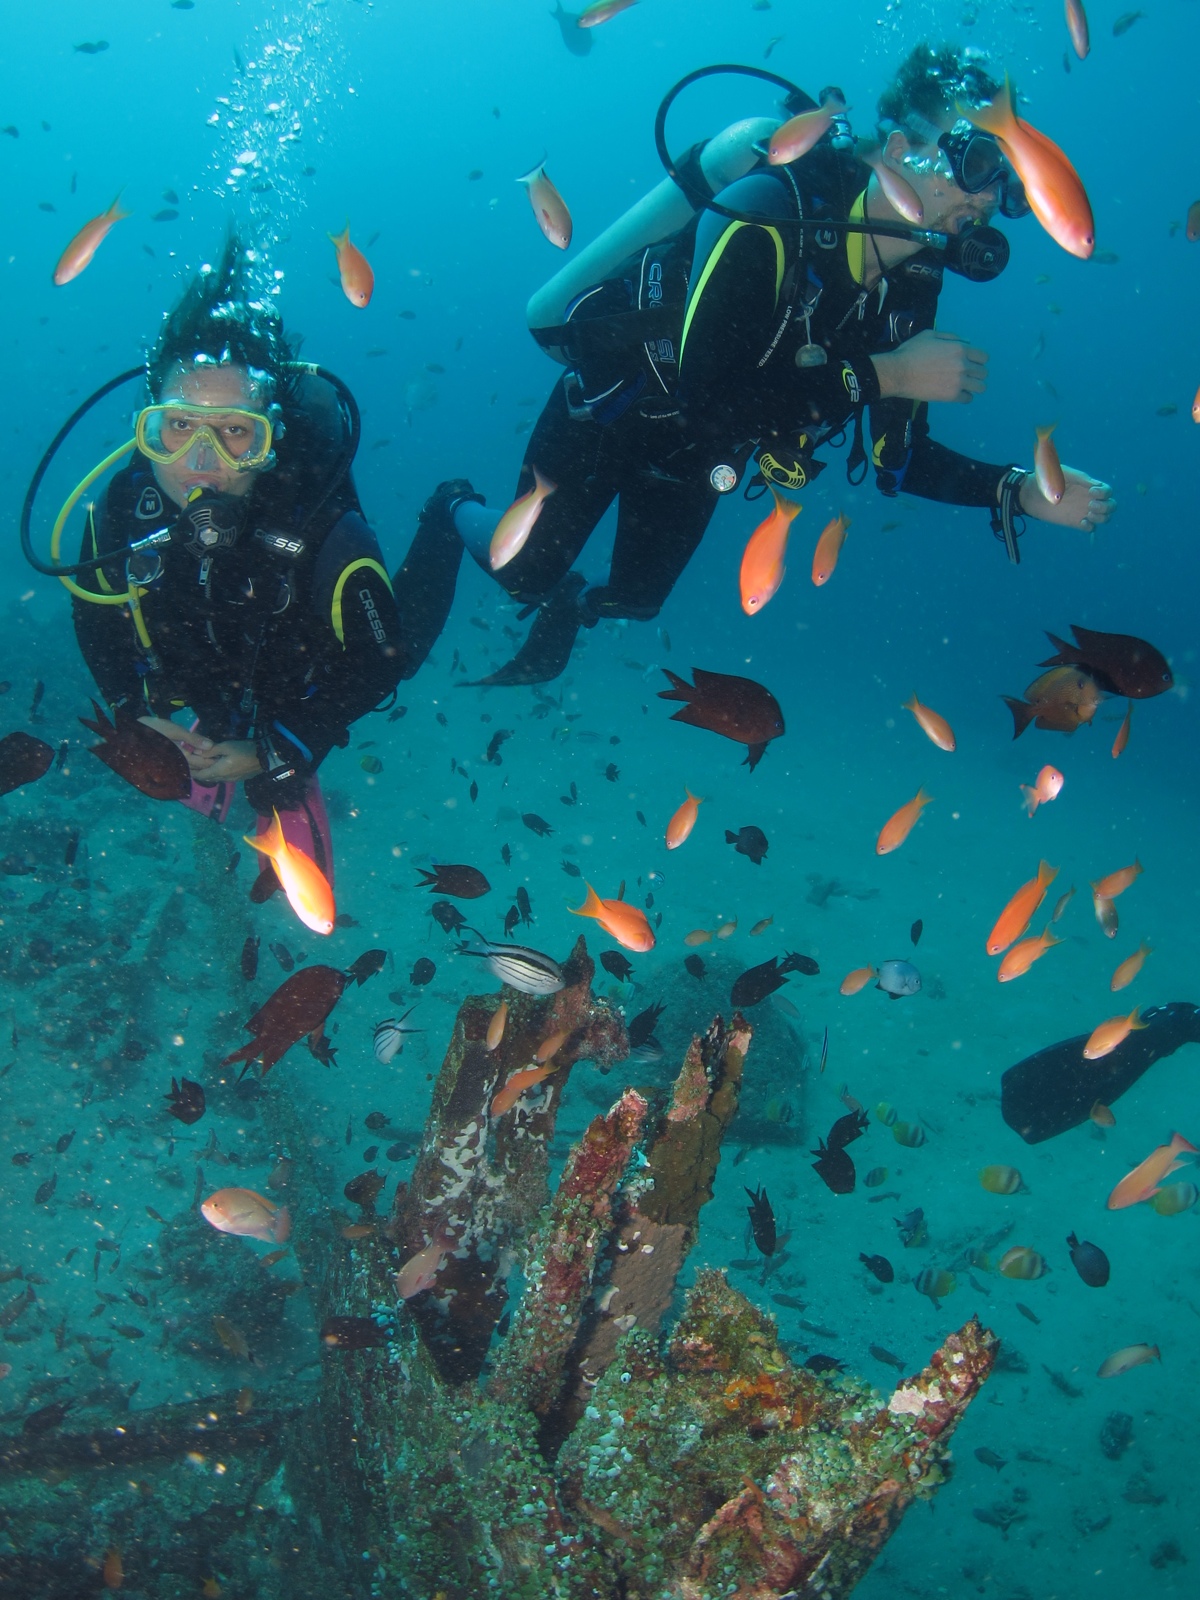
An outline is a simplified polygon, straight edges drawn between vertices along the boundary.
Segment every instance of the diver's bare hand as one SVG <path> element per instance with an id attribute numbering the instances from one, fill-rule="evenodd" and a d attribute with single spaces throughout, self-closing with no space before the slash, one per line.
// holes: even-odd
<path id="1" fill-rule="evenodd" d="M 236 782 L 259 775 L 263 771 L 254 742 L 230 740 L 211 745 L 207 751 L 208 763 L 204 770 L 205 783 Z"/>
<path id="2" fill-rule="evenodd" d="M 880 384 L 882 398 L 902 397 L 916 401 L 935 401 L 966 404 L 986 389 L 988 355 L 958 336 L 935 330 L 925 330 L 898 346 L 895 350 L 874 355 L 872 359 Z"/>
<path id="3" fill-rule="evenodd" d="M 1108 521 L 1115 511 L 1116 505 L 1111 486 L 1080 471 L 1063 465 L 1065 488 L 1063 498 L 1056 504 L 1043 496 L 1032 473 L 1027 474 L 1022 484 L 1019 498 L 1022 512 L 1036 519 L 1059 526 L 1075 527 L 1089 533 Z"/>
<path id="4" fill-rule="evenodd" d="M 189 769 L 199 780 L 208 770 L 211 760 L 212 742 L 194 730 L 189 730 L 170 720 L 152 716 L 144 716 L 137 719 L 143 724 L 153 729 L 177 744 L 188 763 Z"/>

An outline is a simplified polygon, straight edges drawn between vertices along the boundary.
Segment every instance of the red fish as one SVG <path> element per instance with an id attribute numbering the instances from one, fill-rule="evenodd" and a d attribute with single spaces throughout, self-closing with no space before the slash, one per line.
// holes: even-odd
<path id="1" fill-rule="evenodd" d="M 556 485 L 543 478 L 537 467 L 533 465 L 534 486 L 510 505 L 501 518 L 494 531 L 489 545 L 489 563 L 493 571 L 498 571 L 517 556 L 527 541 L 547 499 L 556 491 Z"/>
<path id="2" fill-rule="evenodd" d="M 186 758 L 175 742 L 137 719 L 123 706 L 115 707 L 113 722 L 108 720 L 98 704 L 92 700 L 96 720 L 79 718 L 83 726 L 101 737 L 103 743 L 89 749 L 117 774 L 150 798 L 161 800 L 180 800 L 191 794 L 191 777 Z"/>
<path id="3" fill-rule="evenodd" d="M 771 138 L 768 150 L 768 162 L 773 165 L 783 165 L 796 161 L 815 146 L 828 130 L 834 116 L 847 110 L 846 103 L 837 96 L 829 96 L 819 108 L 800 113 L 778 127 Z"/>
<path id="4" fill-rule="evenodd" d="M 53 282 L 58 286 L 62 286 L 78 277 L 90 264 L 100 244 L 115 223 L 130 215 L 119 208 L 119 194 L 107 211 L 88 221 L 70 242 L 60 257 L 53 274 Z"/>
<path id="5" fill-rule="evenodd" d="M 739 575 L 740 598 L 743 611 L 748 615 L 754 615 L 764 607 L 780 588 L 785 575 L 785 558 L 791 524 L 802 508 L 798 503 L 787 499 L 771 486 L 775 509 L 754 529 L 743 553 Z"/>
<path id="6" fill-rule="evenodd" d="M 1063 774 L 1051 765 L 1045 765 L 1040 770 L 1033 786 L 1019 785 L 1024 798 L 1023 803 L 1031 819 L 1040 805 L 1053 801 L 1061 791 L 1064 781 Z"/>
<path id="7" fill-rule="evenodd" d="M 696 797 L 685 787 L 686 798 L 673 815 L 667 827 L 665 838 L 666 849 L 672 850 L 681 846 L 690 835 L 696 823 L 699 807 L 703 802 L 703 797 Z"/>
<path id="8" fill-rule="evenodd" d="M 1052 437 L 1055 425 L 1036 428 L 1035 475 L 1038 489 L 1045 499 L 1056 505 L 1061 502 L 1066 490 L 1065 478 Z"/>
<path id="9" fill-rule="evenodd" d="M 829 579 L 836 568 L 851 520 L 840 513 L 827 524 L 819 538 L 814 552 L 811 575 L 814 586 L 823 586 Z"/>
<path id="10" fill-rule="evenodd" d="M 217 1230 L 232 1235 L 281 1244 L 286 1242 L 290 1235 L 292 1221 L 287 1207 L 278 1208 L 269 1200 L 249 1188 L 232 1187 L 218 1190 L 201 1204 L 200 1209 L 206 1221 Z"/>
<path id="11" fill-rule="evenodd" d="M 586 900 L 581 908 L 570 908 L 574 914 L 592 918 L 622 946 L 637 953 L 644 953 L 654 948 L 655 936 L 643 911 L 619 899 L 601 900 L 590 884 L 586 884 Z"/>
<path id="12" fill-rule="evenodd" d="M 1121 1209 L 1148 1200 L 1155 1192 L 1162 1179 L 1182 1167 L 1184 1163 L 1178 1158 L 1183 1154 L 1200 1154 L 1197 1147 L 1177 1132 L 1173 1132 L 1169 1144 L 1159 1146 L 1143 1161 L 1119 1182 L 1108 1198 L 1107 1209 Z"/>
<path id="13" fill-rule="evenodd" d="M 877 839 L 876 854 L 881 855 L 893 852 L 904 842 L 920 817 L 924 807 L 933 799 L 920 787 L 915 797 L 892 815 L 883 826 Z"/>
<path id="14" fill-rule="evenodd" d="M 785 728 L 782 712 L 774 696 L 763 685 L 743 677 L 716 673 L 697 668 L 693 669 L 694 685 L 664 667 L 671 689 L 659 692 L 659 698 L 686 702 L 670 719 L 713 732 L 747 746 L 746 764 L 753 770 L 760 760 L 769 742 L 783 735 Z"/>
<path id="15" fill-rule="evenodd" d="M 1039 864 L 1036 877 L 1019 888 L 1002 911 L 988 938 L 986 947 L 988 955 L 998 955 L 1023 935 L 1044 898 L 1050 884 L 1059 872 L 1043 860 Z"/>
<path id="16" fill-rule="evenodd" d="M 1132 701 L 1127 702 L 1127 710 L 1114 741 L 1111 753 L 1113 759 L 1119 758 L 1128 745 L 1131 729 Z"/>
<path id="17" fill-rule="evenodd" d="M 367 260 L 350 240 L 350 229 L 348 221 L 341 235 L 328 234 L 329 240 L 335 244 L 341 285 L 346 298 L 358 308 L 365 308 L 371 299 L 374 286 L 374 274 Z"/>
<path id="18" fill-rule="evenodd" d="M 1094 222 L 1090 203 L 1079 176 L 1066 156 L 1050 139 L 1016 116 L 1014 90 L 1006 75 L 1005 86 L 990 105 L 983 107 L 958 106 L 959 115 L 998 139 L 1021 180 L 1031 209 L 1045 230 L 1065 250 L 1082 259 L 1089 259 L 1095 247 Z"/>
<path id="19" fill-rule="evenodd" d="M 525 187 L 540 229 L 549 242 L 564 251 L 570 246 L 573 232 L 573 223 L 565 201 L 545 172 L 544 164 L 540 164 L 517 180 Z"/>

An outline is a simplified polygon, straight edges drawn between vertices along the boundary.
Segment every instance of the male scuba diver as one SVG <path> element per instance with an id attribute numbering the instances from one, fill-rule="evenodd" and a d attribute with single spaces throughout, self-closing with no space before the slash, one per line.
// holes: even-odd
<path id="1" fill-rule="evenodd" d="M 189 805 L 222 820 L 239 781 L 264 830 L 277 809 L 290 842 L 304 850 L 333 881 L 328 825 L 315 773 L 332 746 L 348 744 L 348 727 L 393 691 L 400 675 L 399 620 L 378 543 L 363 515 L 350 473 L 358 432 L 353 397 L 331 373 L 298 363 L 274 305 L 254 294 L 246 252 L 232 235 L 216 267 L 202 270 L 167 319 L 145 366 L 149 402 L 139 411 L 130 461 L 109 480 L 85 525 L 79 582 L 70 583 L 76 633 L 84 657 L 109 707 L 124 706 L 180 746 L 193 778 Z M 271 891 L 270 867 L 263 856 L 258 898 Z M 173 720 L 186 707 L 193 725 Z"/>
<path id="2" fill-rule="evenodd" d="M 764 155 L 777 121 L 758 118 L 735 125 L 671 163 L 658 130 L 669 177 L 532 297 L 527 316 L 536 340 L 567 367 L 531 434 L 518 482 L 518 495 L 534 486 L 534 468 L 554 485 L 524 546 L 495 576 L 537 618 L 516 657 L 482 683 L 519 684 L 549 681 L 564 669 L 578 631 L 604 618 L 653 619 L 699 544 L 719 499 L 742 483 L 797 491 L 825 469 L 814 451 L 852 436 L 846 471 L 852 485 L 866 475 L 863 418 L 869 412 L 870 461 L 880 490 L 987 509 L 1014 562 L 1025 517 L 1091 531 L 1115 510 L 1109 485 L 1066 467 L 1066 491 L 1057 504 L 1041 495 L 1033 471 L 966 458 L 931 439 L 927 419 L 929 402 L 968 403 L 986 387 L 987 354 L 934 325 L 944 269 L 984 282 L 1007 264 L 1008 242 L 988 223 L 997 210 L 1012 219 L 1030 212 L 1021 184 L 996 139 L 958 116 L 957 104 L 988 104 L 1000 90 L 976 52 L 924 44 L 912 52 L 879 102 L 879 142 L 862 148 L 839 113 L 816 145 L 790 164 L 769 166 Z M 466 479 L 443 483 L 425 505 L 409 555 L 393 581 L 418 660 L 449 613 L 463 546 L 487 571 L 489 543 L 498 519 Z M 612 501 L 618 501 L 617 535 L 607 582 L 591 587 L 573 565 Z M 888 199 L 889 193 L 920 202 L 918 228 Z M 818 107 L 799 90 L 785 102 L 789 115 Z"/>

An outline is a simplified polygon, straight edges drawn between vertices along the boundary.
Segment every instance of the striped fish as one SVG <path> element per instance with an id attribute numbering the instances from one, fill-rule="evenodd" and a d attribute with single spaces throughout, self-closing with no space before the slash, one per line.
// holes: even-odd
<path id="1" fill-rule="evenodd" d="M 543 953 L 529 947 L 513 944 L 494 944 L 481 937 L 482 948 L 462 947 L 462 953 L 478 956 L 485 960 L 494 975 L 502 982 L 523 993 L 534 996 L 547 996 L 561 990 L 564 986 L 563 970 L 558 963 Z"/>
<path id="2" fill-rule="evenodd" d="M 374 1055 L 381 1064 L 389 1064 L 402 1049 L 407 1035 L 422 1031 L 405 1027 L 404 1023 L 415 1007 L 398 1019 L 388 1018 L 377 1024 L 374 1030 Z"/>

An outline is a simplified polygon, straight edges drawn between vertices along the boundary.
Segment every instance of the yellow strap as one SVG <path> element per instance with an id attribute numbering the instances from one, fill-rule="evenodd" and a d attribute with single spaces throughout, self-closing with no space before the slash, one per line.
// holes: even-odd
<path id="1" fill-rule="evenodd" d="M 716 268 L 728 244 L 739 229 L 749 226 L 760 227 L 774 240 L 776 258 L 775 297 L 776 307 L 785 270 L 785 252 L 782 237 L 776 228 L 762 224 L 752 224 L 734 220 L 724 231 L 706 261 L 688 304 L 681 338 L 679 362 L 682 368 L 683 354 L 694 313 L 710 277 Z"/>
<path id="2" fill-rule="evenodd" d="M 62 536 L 67 520 L 78 502 L 91 486 L 120 459 L 134 449 L 135 441 L 131 440 L 111 453 L 85 476 L 64 502 L 52 529 L 50 544 L 51 559 L 57 564 L 60 558 Z M 68 577 L 60 576 L 59 580 L 72 595 L 94 604 L 125 604 L 130 596 L 124 593 L 97 594 L 83 588 Z M 89 524 L 92 535 L 92 554 L 96 554 L 94 521 L 92 523 L 93 507 L 89 505 Z M 110 589 L 99 569 L 95 569 L 105 589 Z"/>
<path id="3" fill-rule="evenodd" d="M 342 594 L 345 584 L 352 574 L 361 569 L 368 568 L 378 573 L 388 588 L 389 592 L 393 592 L 391 581 L 386 571 L 380 563 L 371 558 L 363 557 L 353 561 L 346 566 L 338 577 L 333 593 L 331 608 L 331 622 L 336 638 L 344 646 L 344 632 L 342 612 Z"/>
<path id="4" fill-rule="evenodd" d="M 848 267 L 854 282 L 861 285 L 865 277 L 865 259 L 867 235 L 860 233 L 848 232 L 846 236 L 846 250 Z M 848 220 L 855 222 L 862 221 L 865 215 L 866 188 L 851 205 Z"/>

